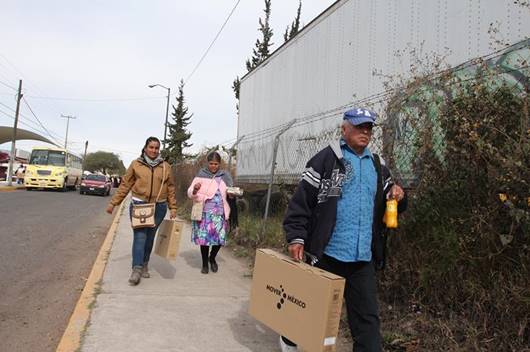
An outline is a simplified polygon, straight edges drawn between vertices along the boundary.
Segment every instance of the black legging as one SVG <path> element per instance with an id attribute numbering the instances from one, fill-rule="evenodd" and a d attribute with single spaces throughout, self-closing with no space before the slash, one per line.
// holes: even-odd
<path id="1" fill-rule="evenodd" d="M 201 249 L 202 263 L 203 267 L 207 267 L 208 265 L 208 260 L 212 261 L 210 262 L 215 262 L 215 258 L 221 247 L 220 245 L 213 245 L 212 248 L 210 255 L 209 254 L 209 250 L 210 246 L 202 245 L 201 244 Z"/>

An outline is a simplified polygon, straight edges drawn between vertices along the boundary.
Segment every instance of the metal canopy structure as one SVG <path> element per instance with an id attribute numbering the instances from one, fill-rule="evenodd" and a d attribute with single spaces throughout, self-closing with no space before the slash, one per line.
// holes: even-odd
<path id="1" fill-rule="evenodd" d="M 45 137 L 33 132 L 23 129 L 17 128 L 17 135 L 16 140 L 36 140 L 56 145 L 58 145 Z M 12 141 L 13 131 L 13 127 L 4 126 L 0 126 L 0 144 Z"/>

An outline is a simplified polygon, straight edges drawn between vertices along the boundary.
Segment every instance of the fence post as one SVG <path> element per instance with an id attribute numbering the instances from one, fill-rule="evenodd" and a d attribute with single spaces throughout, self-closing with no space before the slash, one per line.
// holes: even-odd
<path id="1" fill-rule="evenodd" d="M 291 120 L 285 127 L 281 129 L 275 137 L 274 143 L 270 177 L 267 194 L 266 203 L 264 214 L 262 222 L 261 236 L 265 235 L 266 223 L 268 217 L 272 187 L 274 179 L 275 168 L 276 164 L 276 158 L 281 135 L 289 129 L 296 121 L 296 119 Z"/>

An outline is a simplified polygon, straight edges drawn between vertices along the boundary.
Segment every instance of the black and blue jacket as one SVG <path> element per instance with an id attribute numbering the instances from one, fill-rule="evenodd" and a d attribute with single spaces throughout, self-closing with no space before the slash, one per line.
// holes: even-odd
<path id="1" fill-rule="evenodd" d="M 345 166 L 343 160 L 343 155 L 339 141 L 334 141 L 310 159 L 294 194 L 289 203 L 283 225 L 286 235 L 286 239 L 289 244 L 299 243 L 304 245 L 304 250 L 314 255 L 317 259 L 321 258 L 333 232 L 335 225 L 338 200 L 342 193 L 342 187 L 345 177 Z M 372 259 L 378 268 L 384 267 L 386 241 L 383 220 L 386 202 L 386 195 L 393 184 L 391 173 L 377 154 L 373 154 L 373 160 L 377 175 L 377 189 L 374 201 L 374 210 L 372 226 Z M 398 204 L 398 212 L 405 211 L 407 204 L 407 195 Z"/>

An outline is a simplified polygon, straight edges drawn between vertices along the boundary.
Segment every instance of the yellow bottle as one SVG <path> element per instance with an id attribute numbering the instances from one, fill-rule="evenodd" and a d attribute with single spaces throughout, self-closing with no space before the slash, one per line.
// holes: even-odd
<path id="1" fill-rule="evenodd" d="M 398 226 L 398 211 L 397 209 L 398 205 L 398 201 L 394 199 L 389 199 L 386 203 L 386 210 L 384 215 L 384 219 L 387 228 L 397 228 Z"/>

